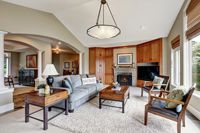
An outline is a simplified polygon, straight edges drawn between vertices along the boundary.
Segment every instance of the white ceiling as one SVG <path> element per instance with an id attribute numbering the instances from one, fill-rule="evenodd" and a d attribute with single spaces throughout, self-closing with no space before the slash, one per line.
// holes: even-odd
<path id="1" fill-rule="evenodd" d="M 170 30 L 183 3 L 185 0 L 107 0 L 110 6 L 115 18 L 117 23 L 121 30 L 121 34 L 115 38 L 102 40 L 95 39 L 90 37 L 86 34 L 86 30 L 90 27 L 96 23 L 97 16 L 99 8 L 100 0 L 3 0 L 9 2 L 27 7 L 44 11 L 49 12 L 53 14 L 74 34 L 78 39 L 81 42 L 86 46 L 92 47 L 95 46 L 115 46 L 131 44 L 135 44 L 154 39 L 162 37 L 167 37 Z M 112 22 L 109 16 L 106 16 L 106 22 Z"/>

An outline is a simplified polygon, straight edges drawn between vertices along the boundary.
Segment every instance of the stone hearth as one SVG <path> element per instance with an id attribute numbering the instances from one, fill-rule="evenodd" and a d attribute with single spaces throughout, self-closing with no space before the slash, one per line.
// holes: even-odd
<path id="1" fill-rule="evenodd" d="M 137 76 L 136 69 L 135 69 L 131 67 L 120 67 L 118 68 L 114 68 L 114 82 L 117 82 L 117 76 L 121 74 L 133 75 L 132 76 L 132 86 L 136 86 L 136 81 L 137 77 L 135 76 Z"/>

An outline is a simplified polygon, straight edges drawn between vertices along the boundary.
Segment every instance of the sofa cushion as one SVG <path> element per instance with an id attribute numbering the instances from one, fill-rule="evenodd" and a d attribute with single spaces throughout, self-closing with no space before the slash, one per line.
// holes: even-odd
<path id="1" fill-rule="evenodd" d="M 81 74 L 81 76 L 80 74 L 81 78 L 88 78 L 87 74 Z"/>
<path id="2" fill-rule="evenodd" d="M 70 95 L 69 100 L 70 103 L 74 102 L 81 99 L 82 98 L 86 96 L 88 96 L 88 90 L 82 89 L 74 89 L 72 94 Z"/>
<path id="3" fill-rule="evenodd" d="M 79 75 L 72 75 L 70 76 L 71 82 L 73 89 L 77 87 L 82 85 L 81 76 Z"/>
<path id="4" fill-rule="evenodd" d="M 89 93 L 92 93 L 96 91 L 97 93 L 97 85 L 95 84 L 86 84 L 88 85 L 83 85 L 83 88 L 88 90 Z"/>
<path id="5" fill-rule="evenodd" d="M 69 79 L 67 78 L 65 78 L 62 82 L 62 87 L 64 87 L 68 88 L 68 89 L 70 92 L 71 94 L 73 92 L 73 88 L 71 83 Z"/>
<path id="6" fill-rule="evenodd" d="M 53 87 L 62 87 L 62 80 L 66 78 L 70 80 L 70 78 L 69 76 L 58 76 L 54 77 L 54 80 Z M 70 81 L 70 82 L 71 82 L 72 81 Z"/>

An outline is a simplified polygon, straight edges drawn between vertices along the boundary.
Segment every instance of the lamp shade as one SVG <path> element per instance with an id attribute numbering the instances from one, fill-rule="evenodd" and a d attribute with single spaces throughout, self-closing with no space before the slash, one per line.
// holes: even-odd
<path id="1" fill-rule="evenodd" d="M 44 77 L 45 76 L 49 76 L 58 75 L 59 74 L 56 69 L 54 65 L 52 64 L 47 64 L 44 71 L 43 72 Z"/>

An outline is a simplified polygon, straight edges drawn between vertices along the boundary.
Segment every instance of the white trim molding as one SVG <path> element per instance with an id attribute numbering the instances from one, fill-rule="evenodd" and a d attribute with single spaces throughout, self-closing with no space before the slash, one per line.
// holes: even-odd
<path id="1" fill-rule="evenodd" d="M 0 114 L 10 111 L 14 109 L 14 103 L 10 103 L 5 105 L 0 106 Z"/>
<path id="2" fill-rule="evenodd" d="M 15 88 L 8 88 L 4 87 L 3 89 L 0 89 L 0 94 L 13 93 L 14 89 Z"/>
<path id="3" fill-rule="evenodd" d="M 192 106 L 189 104 L 188 107 L 189 112 L 191 112 L 194 116 L 200 120 L 200 111 L 196 109 Z"/>

